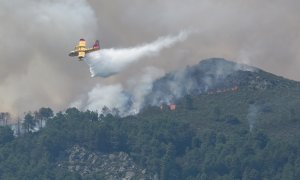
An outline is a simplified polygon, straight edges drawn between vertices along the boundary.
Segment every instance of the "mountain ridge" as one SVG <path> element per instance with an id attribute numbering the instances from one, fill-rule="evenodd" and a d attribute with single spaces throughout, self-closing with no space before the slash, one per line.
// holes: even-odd
<path id="1" fill-rule="evenodd" d="M 300 136 L 300 95 L 299 82 L 286 79 L 258 69 L 241 68 L 234 63 L 224 60 L 213 59 L 201 62 L 197 65 L 165 76 L 155 82 L 152 91 L 148 97 L 149 101 L 147 105 L 139 114 L 121 117 L 111 111 L 104 112 L 80 111 L 75 108 L 69 108 L 64 112 L 60 112 L 46 120 L 46 126 L 36 132 L 30 130 L 18 137 L 14 137 L 12 131 L 7 127 L 0 128 L 0 179 L 99 179 L 107 177 L 114 179 L 126 178 L 131 179 L 147 177 L 165 180 L 170 179 L 229 179 L 300 179 L 300 144 L 298 140 Z M 170 103 L 176 108 L 169 108 Z M 157 104 L 150 104 L 156 100 Z"/>
<path id="2" fill-rule="evenodd" d="M 169 103 L 186 95 L 198 95 L 212 90 L 237 87 L 242 88 L 274 88 L 278 86 L 293 88 L 299 87 L 300 82 L 293 81 L 264 71 L 258 68 L 242 64 L 240 64 L 220 58 L 210 58 L 199 62 L 199 63 L 193 66 L 189 66 L 181 70 L 169 73 L 154 82 L 151 92 L 145 98 L 148 105 L 156 105 L 162 103 Z"/>

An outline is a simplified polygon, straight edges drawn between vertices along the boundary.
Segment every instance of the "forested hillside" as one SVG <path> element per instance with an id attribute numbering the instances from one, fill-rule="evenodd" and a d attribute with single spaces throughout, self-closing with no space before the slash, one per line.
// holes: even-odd
<path id="1" fill-rule="evenodd" d="M 246 71 L 235 70 L 220 79 L 214 73 L 208 75 L 214 84 L 208 88 L 201 86 L 200 74 L 212 64 L 225 61 L 211 60 L 198 65 L 202 68 L 191 66 L 189 77 L 193 77 L 203 89 L 198 89 L 191 88 L 183 98 L 172 98 L 171 104 L 163 103 L 159 106 L 151 106 L 154 99 L 163 92 L 170 92 L 169 86 L 164 86 L 170 79 L 174 79 L 174 75 L 170 74 L 160 79 L 154 84 L 152 93 L 147 97 L 153 101 L 138 114 L 133 116 L 121 117 L 109 110 L 104 108 L 101 112 L 81 111 L 75 108 L 70 108 L 55 115 L 49 113 L 44 120 L 47 126 L 39 126 L 41 130 L 34 132 L 32 127 L 36 122 L 36 116 L 29 113 L 25 116 L 32 124 L 25 124 L 27 129 L 24 134 L 14 137 L 13 132 L 9 127 L 0 127 L 0 179 L 106 179 L 110 178 L 121 179 L 127 176 L 132 179 L 208 179 L 243 179 L 247 180 L 268 179 L 300 179 L 300 118 L 300 89 L 299 82 L 288 80 L 257 69 Z M 113 170 L 103 170 L 94 166 L 102 166 L 101 162 L 109 164 Z"/>

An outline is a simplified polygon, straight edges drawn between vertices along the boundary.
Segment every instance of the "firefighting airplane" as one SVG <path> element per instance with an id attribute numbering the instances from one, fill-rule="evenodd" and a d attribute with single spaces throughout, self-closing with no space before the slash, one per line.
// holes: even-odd
<path id="1" fill-rule="evenodd" d="M 86 48 L 86 41 L 84 39 L 80 39 L 79 43 L 75 47 L 74 51 L 71 51 L 69 54 L 69 56 L 73 57 L 76 56 L 79 58 L 79 61 L 82 61 L 86 54 L 94 51 L 100 50 L 100 47 L 99 42 L 100 41 L 96 40 L 92 48 Z"/>

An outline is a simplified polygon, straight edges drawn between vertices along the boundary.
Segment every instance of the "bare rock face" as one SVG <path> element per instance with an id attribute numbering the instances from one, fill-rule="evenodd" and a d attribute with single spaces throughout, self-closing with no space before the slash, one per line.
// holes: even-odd
<path id="1" fill-rule="evenodd" d="M 150 172 L 146 169 L 144 169 L 136 165 L 132 159 L 127 153 L 121 152 L 114 153 L 110 154 L 106 154 L 98 152 L 91 152 L 80 146 L 76 145 L 67 151 L 68 157 L 65 161 L 61 161 L 58 165 L 59 167 L 67 169 L 72 172 L 76 172 L 83 176 L 97 174 L 101 174 L 105 179 L 114 180 L 121 180 L 119 179 L 125 180 L 138 179 L 143 180 L 158 179 L 156 174 Z"/>

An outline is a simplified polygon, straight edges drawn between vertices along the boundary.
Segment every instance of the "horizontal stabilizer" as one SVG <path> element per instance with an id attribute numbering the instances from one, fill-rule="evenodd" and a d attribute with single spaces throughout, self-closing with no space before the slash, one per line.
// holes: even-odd
<path id="1" fill-rule="evenodd" d="M 96 40 L 93 46 L 93 49 L 100 49 L 100 45 L 98 40 Z"/>

